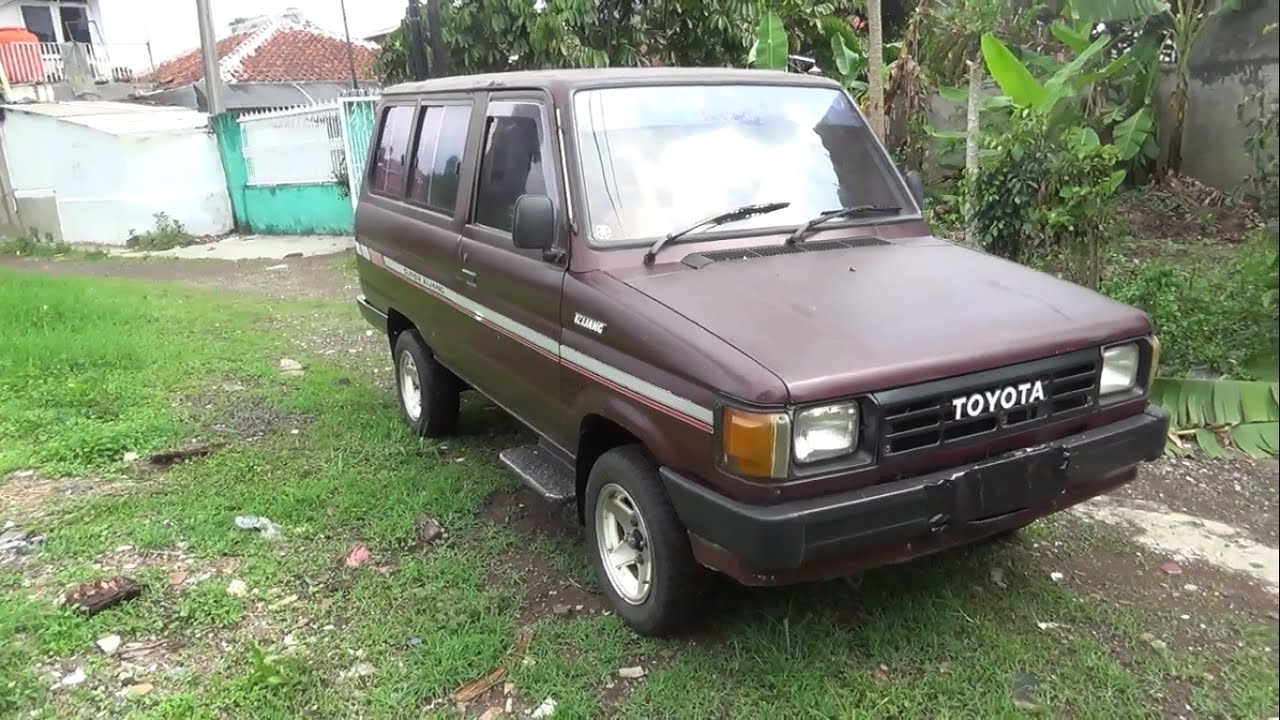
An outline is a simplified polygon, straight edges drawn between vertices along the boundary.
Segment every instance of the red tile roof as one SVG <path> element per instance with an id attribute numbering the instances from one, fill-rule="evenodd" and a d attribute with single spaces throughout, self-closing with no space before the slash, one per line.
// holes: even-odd
<path id="1" fill-rule="evenodd" d="M 255 38 L 255 32 L 233 35 L 216 42 L 221 70 L 229 72 L 233 82 L 347 82 L 351 79 L 347 50 L 348 42 L 323 33 L 296 27 L 281 27 L 273 30 L 259 31 L 270 33 L 255 51 L 233 67 L 228 66 L 227 57 L 249 39 Z M 165 87 L 179 87 L 196 83 L 203 79 L 203 63 L 198 49 L 162 64 L 145 79 Z M 364 45 L 351 43 L 358 78 L 363 81 L 377 81 L 374 66 L 378 52 Z"/>
<path id="2" fill-rule="evenodd" d="M 143 79 L 163 86 L 178 87 L 193 84 L 203 79 L 203 63 L 200 49 L 196 49 L 159 65 L 153 72 Z M 241 33 L 217 41 L 216 46 L 219 59 L 224 58 L 252 36 L 252 33 Z"/>
<path id="3" fill-rule="evenodd" d="M 350 80 L 351 74 L 347 43 L 343 40 L 307 30 L 294 29 L 276 32 L 252 55 L 246 58 L 239 69 L 233 72 L 235 79 L 242 82 L 344 82 Z M 350 47 L 354 58 L 357 78 L 367 81 L 375 81 L 374 64 L 378 54 L 370 48 L 352 43 Z"/>

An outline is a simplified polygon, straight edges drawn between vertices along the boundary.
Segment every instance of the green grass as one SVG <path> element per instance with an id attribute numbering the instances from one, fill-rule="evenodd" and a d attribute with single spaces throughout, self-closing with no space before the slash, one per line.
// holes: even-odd
<path id="1" fill-rule="evenodd" d="M 24 565 L 0 568 L 0 716 L 227 717 L 405 717 L 459 714 L 444 699 L 452 690 L 504 663 L 517 635 L 523 602 L 520 568 L 513 583 L 494 580 L 512 553 L 539 553 L 549 571 L 588 582 L 580 541 L 529 537 L 478 516 L 485 497 L 516 485 L 496 464 L 496 451 L 517 439 L 516 426 L 473 398 L 464 403 L 463 434 L 446 442 L 417 440 L 400 426 L 390 394 L 368 376 L 300 351 L 293 340 L 319 323 L 359 327 L 350 306 L 233 300 L 144 284 L 31 277 L 0 271 L 0 494 L 5 471 L 26 468 L 99 480 L 98 492 L 47 500 L 44 514 L 24 522 L 48 540 Z M 1203 618 L 1231 651 L 1153 650 L 1138 637 L 1159 629 L 1165 609 L 1117 606 L 1053 582 L 1024 543 L 962 552 L 871 573 L 857 586 L 839 582 L 770 591 L 718 586 L 708 629 L 691 637 L 666 641 L 639 639 L 612 616 L 536 619 L 525 663 L 510 666 L 522 710 L 554 696 L 559 717 L 1007 717 L 1023 714 L 1012 705 L 1012 682 L 1026 672 L 1038 678 L 1036 717 L 1145 717 L 1164 714 L 1176 688 L 1199 716 L 1270 717 L 1277 704 L 1273 626 Z M 270 408 L 267 433 L 155 476 L 135 472 L 121 462 L 123 452 L 151 452 L 200 436 L 246 401 Z M 100 564 L 126 544 L 145 561 L 129 573 L 147 588 L 141 598 L 88 619 L 55 606 L 50 599 L 76 583 L 114 573 Z M 95 652 L 93 640 L 110 632 L 138 642 L 171 641 L 167 662 L 135 679 L 154 683 L 155 692 L 133 700 L 118 699 L 117 661 Z M 440 520 L 449 537 L 426 551 L 414 547 L 414 518 L 421 512 Z M 233 528 L 234 515 L 268 516 L 285 530 L 276 542 Z M 52 691 L 44 663 L 62 672 L 82 665 L 91 680 L 77 689 Z M 181 551 L 193 579 L 175 590 L 164 558 Z M 355 542 L 366 543 L 374 556 L 364 568 L 345 568 L 341 560 Z M 308 365 L 304 377 L 282 377 L 274 366 L 286 354 Z M 642 682 L 616 681 L 616 669 L 640 663 L 651 671 Z M 988 582 L 990 564 L 1005 566 L 1007 589 Z M 231 579 L 243 580 L 250 592 L 242 599 L 225 593 Z M 363 661 L 377 670 L 360 678 L 341 675 Z M 1056 525 L 1032 531 L 1040 541 L 1061 539 Z M 240 394 L 218 390 L 229 379 L 247 386 Z M 1041 631 L 1039 621 L 1061 623 L 1063 631 Z"/>
<path id="2" fill-rule="evenodd" d="M 1267 294 L 1267 287 L 1274 288 L 1277 269 L 1277 235 L 1263 231 L 1253 233 L 1246 245 L 1234 247 L 1215 243 L 1154 243 L 1121 245 L 1111 260 L 1103 291 L 1109 296 L 1145 310 L 1153 320 L 1162 341 L 1162 372 L 1175 377 L 1196 369 L 1205 369 L 1237 377 L 1252 377 L 1251 369 L 1267 358 L 1274 358 L 1280 345 L 1280 322 L 1274 297 Z"/>
<path id="3" fill-rule="evenodd" d="M 50 258 L 59 257 L 74 257 L 88 259 L 98 259 L 107 257 L 107 252 L 95 249 L 87 250 L 80 249 L 61 241 L 56 241 L 51 237 L 40 239 L 33 233 L 12 238 L 0 236 L 0 257 L 7 256 Z"/>

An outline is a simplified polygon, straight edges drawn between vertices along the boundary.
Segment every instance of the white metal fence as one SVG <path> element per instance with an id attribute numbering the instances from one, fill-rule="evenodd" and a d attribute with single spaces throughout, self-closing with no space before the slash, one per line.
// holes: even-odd
<path id="1" fill-rule="evenodd" d="M 67 82 L 78 78 L 88 82 L 130 82 L 154 69 L 147 44 L 107 44 L 33 42 L 29 43 L 16 42 L 0 44 L 0 65 L 4 70 L 7 80 L 12 84 L 47 83 Z"/>
<path id="2" fill-rule="evenodd" d="M 344 181 L 348 178 L 347 152 L 343 139 L 342 116 L 337 101 L 285 110 L 243 115 L 238 119 L 242 132 L 244 157 L 250 185 L 274 185 Z"/>

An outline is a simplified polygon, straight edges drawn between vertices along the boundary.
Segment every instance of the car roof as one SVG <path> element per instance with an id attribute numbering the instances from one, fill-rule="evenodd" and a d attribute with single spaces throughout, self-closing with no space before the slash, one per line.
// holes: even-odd
<path id="1" fill-rule="evenodd" d="M 721 68 L 656 67 L 652 68 L 612 68 L 539 70 L 452 76 L 394 85 L 384 90 L 384 95 L 411 95 L 431 93 L 505 89 L 525 89 L 568 90 L 607 86 L 679 84 L 762 84 L 799 86 L 840 87 L 835 81 L 821 76 L 774 71 Z"/>

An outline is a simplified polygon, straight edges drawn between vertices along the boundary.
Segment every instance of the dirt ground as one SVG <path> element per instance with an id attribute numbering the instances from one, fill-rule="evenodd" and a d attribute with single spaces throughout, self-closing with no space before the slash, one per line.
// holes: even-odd
<path id="1" fill-rule="evenodd" d="M 1134 502 L 1149 510 L 1174 512 L 1232 526 L 1239 536 L 1222 541 L 1276 554 L 1280 538 L 1280 469 L 1276 462 L 1241 459 L 1169 458 L 1144 466 L 1137 481 L 1117 491 L 1113 497 L 1121 512 Z M 40 273 L 124 278 L 188 284 L 220 292 L 256 295 L 276 300 L 299 299 L 347 300 L 360 292 L 350 254 L 302 258 L 244 261 L 132 259 L 85 260 L 71 259 L 35 260 L 0 258 L 0 266 Z M 1140 575 L 1162 560 L 1174 559 L 1192 566 L 1200 563 L 1214 578 L 1219 596 L 1231 598 L 1255 611 L 1274 615 L 1276 588 L 1269 582 L 1211 567 L 1194 545 L 1182 548 L 1175 537 L 1159 547 L 1146 546 L 1147 558 L 1119 553 L 1095 569 L 1099 583 L 1114 585 L 1118 579 Z M 382 341 L 360 326 L 353 306 L 353 322 L 304 340 L 308 348 L 351 366 L 353 371 L 374 376 L 388 375 L 390 362 L 379 355 Z M 492 498 L 484 513 L 497 521 L 512 523 L 532 539 L 565 538 L 569 523 L 554 512 L 540 510 L 531 492 Z M 532 605 L 580 605 L 598 612 L 598 601 L 572 587 L 534 589 L 529 598 Z M 1103 533 L 1138 534 L 1140 519 L 1099 529 Z M 1176 578 L 1158 577 L 1151 588 L 1163 588 Z M 563 591 L 572 603 L 550 593 Z M 1136 591 L 1144 583 L 1130 583 Z"/>
<path id="2" fill-rule="evenodd" d="M 108 277 L 161 282 L 176 282 L 236 295 L 248 293 L 279 300 L 300 299 L 336 300 L 353 299 L 359 292 L 351 254 L 296 258 L 229 261 L 225 260 L 150 258 L 68 259 L 32 259 L 0 257 L 0 267 L 57 275 Z"/>

